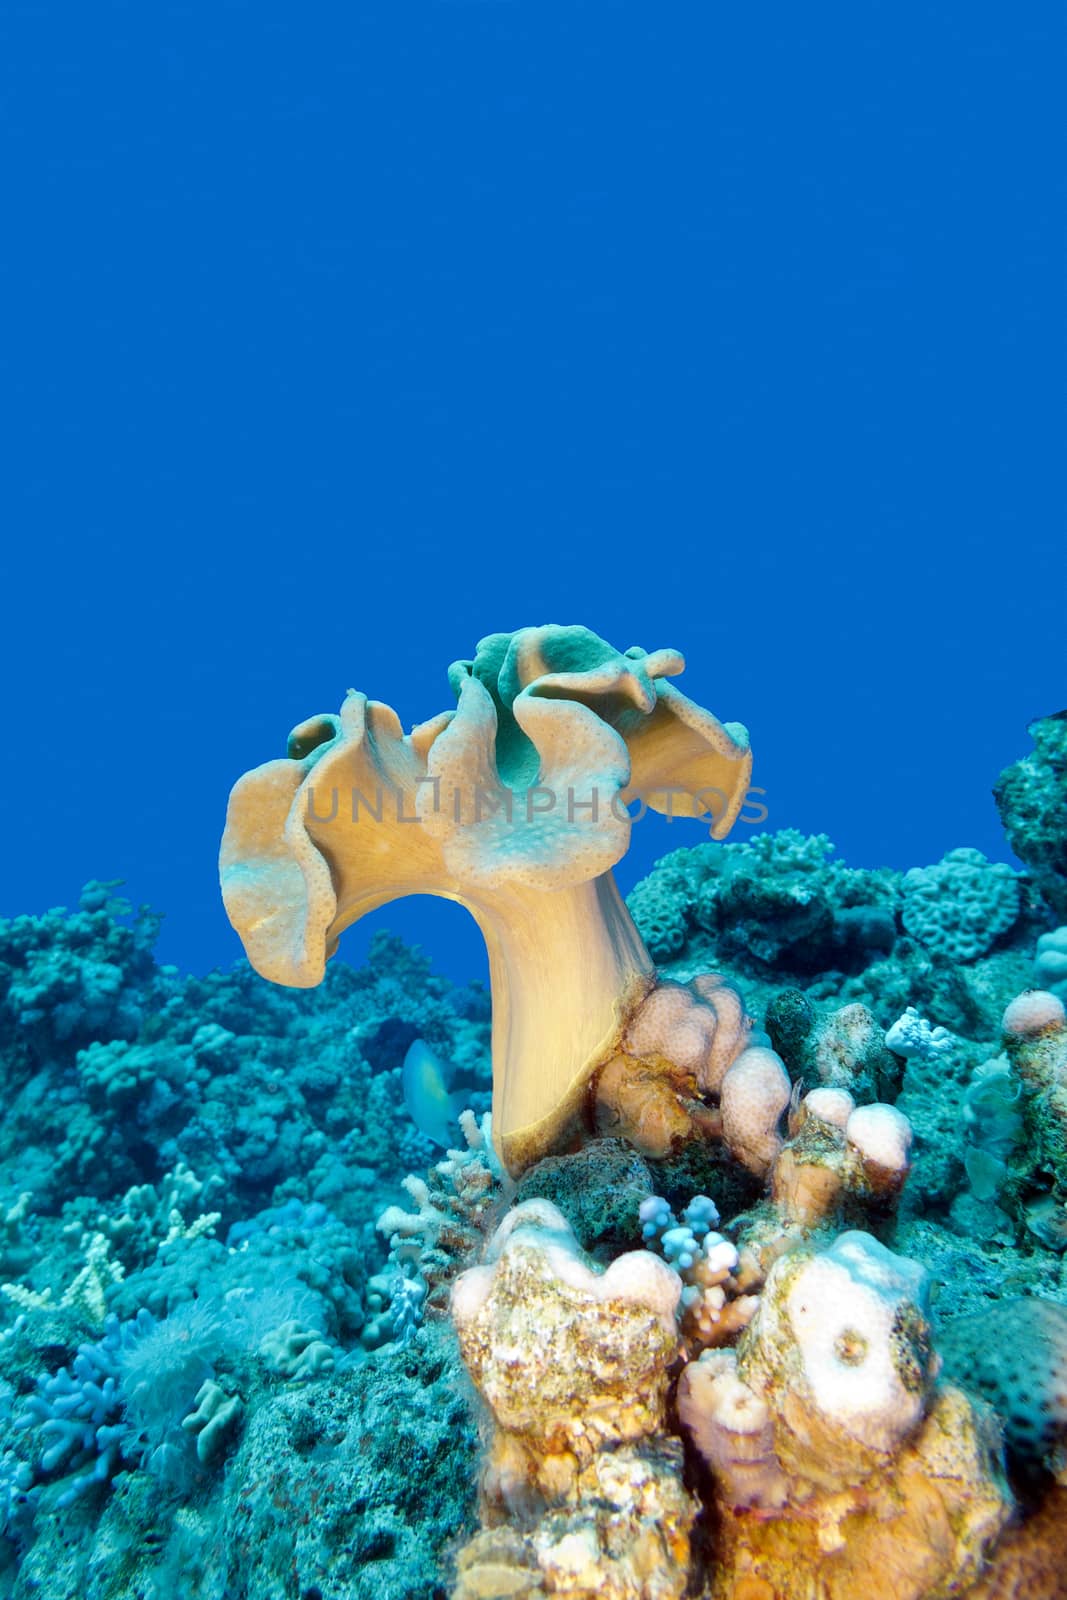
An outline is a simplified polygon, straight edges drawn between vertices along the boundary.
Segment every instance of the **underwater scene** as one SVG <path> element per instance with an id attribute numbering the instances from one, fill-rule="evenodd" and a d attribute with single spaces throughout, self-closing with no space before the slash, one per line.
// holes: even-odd
<path id="1" fill-rule="evenodd" d="M 1067 1588 L 1067 711 L 1019 728 L 1018 761 L 988 778 L 1016 868 L 966 844 L 905 871 L 849 865 L 826 836 L 770 826 L 742 839 L 735 824 L 758 795 L 748 734 L 683 693 L 678 650 L 617 649 L 586 627 L 547 625 L 487 636 L 448 672 L 453 704 L 406 733 L 392 708 L 351 689 L 338 712 L 310 717 L 232 786 L 220 847 L 221 898 L 247 958 L 198 977 L 156 959 L 159 910 L 131 904 L 119 882 L 87 882 L 75 906 L 0 921 L 0 1017 L 4 1107 L 0 1145 L 0 1595 L 23 1600 L 783 1600 L 1053 1600 Z M 489 982 L 454 983 L 388 927 L 389 903 L 420 893 L 466 906 L 489 950 Z M 647 808 L 700 823 L 623 897 L 612 874 Z M 384 905 L 364 962 L 346 962 L 344 929 Z"/>
<path id="2" fill-rule="evenodd" d="M 1061 2 L 706 0 L 0 0 L 0 686 L 0 1600 L 1067 1600 L 1067 383 L 1067 12 Z"/>

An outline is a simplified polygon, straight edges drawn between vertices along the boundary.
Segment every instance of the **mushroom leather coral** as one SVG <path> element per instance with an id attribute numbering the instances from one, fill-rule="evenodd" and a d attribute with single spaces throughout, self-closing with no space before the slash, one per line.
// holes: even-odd
<path id="1" fill-rule="evenodd" d="M 506 1165 L 517 1172 L 564 1140 L 582 1113 L 590 1078 L 613 1054 L 627 1019 L 654 982 L 654 968 L 609 871 L 628 848 L 631 823 L 626 804 L 635 798 L 672 815 L 708 816 L 714 838 L 727 834 L 744 800 L 752 762 L 743 728 L 723 725 L 663 680 L 684 670 L 677 651 L 616 650 L 585 628 L 551 625 L 483 639 L 472 661 L 455 662 L 448 674 L 459 705 L 404 733 L 392 709 L 351 690 L 339 715 L 317 716 L 293 730 L 287 758 L 266 763 L 239 779 L 231 794 L 219 862 L 225 907 L 255 969 L 274 982 L 301 987 L 317 985 L 344 929 L 371 910 L 406 894 L 433 893 L 465 904 L 479 924 L 488 947 L 493 1001 L 494 1127 Z"/>

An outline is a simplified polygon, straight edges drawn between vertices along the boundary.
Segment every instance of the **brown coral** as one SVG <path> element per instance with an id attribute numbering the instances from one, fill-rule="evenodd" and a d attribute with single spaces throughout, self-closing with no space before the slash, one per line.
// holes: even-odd
<path id="1" fill-rule="evenodd" d="M 988 1569 L 973 1587 L 966 1591 L 965 1600 L 1063 1600 L 1067 1589 L 1067 1487 L 1053 1486 L 1046 1493 L 1036 1511 L 1024 1520 L 1010 1527 L 1002 1537 L 993 1555 Z"/>

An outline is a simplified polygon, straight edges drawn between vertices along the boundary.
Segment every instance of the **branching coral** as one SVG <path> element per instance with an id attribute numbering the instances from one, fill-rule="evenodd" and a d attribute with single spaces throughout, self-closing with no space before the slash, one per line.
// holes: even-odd
<path id="1" fill-rule="evenodd" d="M 613 1056 L 633 1008 L 652 987 L 653 966 L 609 874 L 629 844 L 632 799 L 673 814 L 710 817 L 713 836 L 726 834 L 743 803 L 751 763 L 744 729 L 722 725 L 666 682 L 685 666 L 677 652 L 617 651 L 584 628 L 547 626 L 481 640 L 475 657 L 449 669 L 459 705 L 404 734 L 394 711 L 353 691 L 338 716 L 317 716 L 293 731 L 288 758 L 267 763 L 239 781 L 231 794 L 219 865 L 225 905 L 255 968 L 278 983 L 316 985 L 343 929 L 385 902 L 413 892 L 443 895 L 469 907 L 487 940 L 493 994 L 494 1124 L 504 1161 L 515 1172 L 566 1139 L 584 1112 L 590 1078 Z"/>
<path id="2" fill-rule="evenodd" d="M 739 1262 L 737 1247 L 714 1229 L 720 1219 L 717 1206 L 706 1196 L 698 1195 L 685 1207 L 680 1222 L 663 1199 L 653 1195 L 640 1206 L 643 1238 L 656 1246 L 683 1279 L 681 1329 L 690 1353 L 731 1341 L 748 1324 L 758 1304 L 757 1296 L 740 1294 L 733 1273 Z"/>
<path id="3" fill-rule="evenodd" d="M 511 1186 L 494 1155 L 490 1115 L 479 1124 L 469 1110 L 459 1117 L 467 1148 L 452 1151 L 430 1171 L 426 1179 L 408 1174 L 402 1184 L 416 1208 L 413 1212 L 391 1204 L 380 1215 L 376 1229 L 390 1241 L 390 1260 L 386 1271 L 371 1280 L 369 1290 L 374 1318 L 364 1331 L 363 1343 L 370 1348 L 392 1337 L 405 1337 L 422 1315 L 423 1301 L 439 1312 L 447 1303 L 452 1281 L 464 1261 L 480 1246 L 494 1213 Z M 382 1318 L 387 1304 L 392 1314 Z"/>
<path id="4" fill-rule="evenodd" d="M 58 1300 L 59 1308 L 74 1310 L 90 1324 L 104 1323 L 106 1310 L 106 1295 L 109 1288 L 123 1279 L 124 1270 L 121 1264 L 110 1259 L 110 1241 L 104 1234 L 94 1233 L 83 1238 L 82 1243 L 85 1250 L 85 1262 Z M 53 1297 L 51 1287 L 39 1292 L 17 1283 L 0 1284 L 0 1293 L 22 1311 L 46 1310 L 53 1306 Z"/>
<path id="5" fill-rule="evenodd" d="M 80 1345 L 70 1371 L 63 1367 L 54 1375 L 43 1375 L 13 1425 L 17 1429 L 38 1428 L 41 1443 L 40 1470 L 45 1476 L 60 1473 L 70 1479 L 57 1500 L 60 1506 L 68 1505 L 93 1485 L 107 1481 L 119 1465 L 123 1443 L 127 1436 L 119 1359 L 128 1338 L 128 1332 L 113 1315 L 109 1318 L 101 1340 Z"/>
<path id="6" fill-rule="evenodd" d="M 68 1507 L 91 1487 L 106 1483 L 123 1464 L 140 1463 L 176 1488 L 190 1486 L 194 1454 L 202 1465 L 216 1461 L 240 1416 L 241 1402 L 212 1381 L 215 1361 L 240 1326 L 239 1318 L 231 1325 L 220 1307 L 192 1301 L 161 1322 L 143 1308 L 127 1323 L 109 1313 L 100 1339 L 80 1344 L 70 1368 L 42 1376 L 12 1425 L 17 1430 L 34 1430 L 41 1446 L 37 1470 L 44 1480 L 56 1481 L 55 1505 Z"/>
<path id="7" fill-rule="evenodd" d="M 952 1039 L 950 1033 L 944 1027 L 934 1027 L 910 1005 L 885 1034 L 885 1046 L 894 1053 L 906 1058 L 917 1056 L 928 1059 L 952 1049 Z"/>

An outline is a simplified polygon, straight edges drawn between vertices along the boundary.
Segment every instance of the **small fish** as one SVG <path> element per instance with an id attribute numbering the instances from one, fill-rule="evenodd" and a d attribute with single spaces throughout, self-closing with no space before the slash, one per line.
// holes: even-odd
<path id="1" fill-rule="evenodd" d="M 455 1143 L 459 1112 L 464 1109 L 465 1097 L 461 1094 L 449 1094 L 449 1086 L 455 1069 L 451 1063 L 441 1060 L 422 1039 L 417 1039 L 409 1046 L 402 1068 L 402 1082 L 405 1104 L 415 1124 L 422 1133 L 436 1143 L 446 1148 Z"/>

